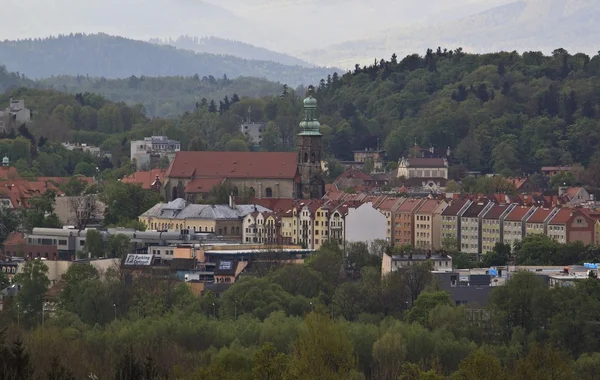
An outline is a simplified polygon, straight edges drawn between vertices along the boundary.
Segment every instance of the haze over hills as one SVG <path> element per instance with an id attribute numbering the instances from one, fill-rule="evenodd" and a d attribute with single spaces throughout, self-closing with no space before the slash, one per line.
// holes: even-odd
<path id="1" fill-rule="evenodd" d="M 199 37 L 181 36 L 175 39 L 169 38 L 161 39 L 155 38 L 150 40 L 150 42 L 163 45 L 169 45 L 181 49 L 190 50 L 199 53 L 205 53 L 230 55 L 246 59 L 270 61 L 276 62 L 287 65 L 297 65 L 307 67 L 315 67 L 315 65 L 295 57 L 286 54 L 280 53 L 235 40 L 224 39 L 212 36 L 210 37 Z"/>
<path id="2" fill-rule="evenodd" d="M 394 52 L 400 56 L 417 52 L 423 53 L 425 49 L 440 46 L 450 48 L 463 47 L 465 51 L 479 53 L 502 50 L 511 51 L 540 50 L 547 54 L 560 47 L 573 51 L 593 54 L 597 51 L 595 38 L 600 31 L 600 25 L 597 21 L 600 17 L 600 2 L 589 0 L 521 0 L 498 6 L 461 19 L 436 23 L 416 28 L 412 27 L 390 29 L 374 37 L 359 39 L 307 52 L 299 56 L 314 62 L 348 67 L 354 62 L 372 62 L 374 57 L 387 57 Z"/>
<path id="3" fill-rule="evenodd" d="M 245 76 L 262 78 L 287 84 L 293 87 L 302 84 L 316 83 L 321 79 L 332 73 L 335 69 L 325 68 L 311 68 L 296 66 L 288 66 L 268 61 L 248 60 L 236 57 L 193 52 L 155 44 L 102 34 L 88 35 L 76 34 L 54 38 L 0 42 L 0 62 L 12 71 L 17 71 L 34 79 L 60 75 L 81 75 L 95 77 L 118 78 L 127 78 L 131 76 L 192 76 L 197 74 L 201 77 L 206 76 L 222 77 L 226 75 L 230 78 Z"/>

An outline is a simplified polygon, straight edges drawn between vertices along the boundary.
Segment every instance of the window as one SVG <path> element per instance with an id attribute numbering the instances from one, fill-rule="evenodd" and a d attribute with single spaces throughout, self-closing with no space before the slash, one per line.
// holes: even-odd
<path id="1" fill-rule="evenodd" d="M 271 188 L 269 187 L 267 187 L 265 191 L 265 195 L 268 199 L 269 198 L 273 197 L 273 192 Z"/>

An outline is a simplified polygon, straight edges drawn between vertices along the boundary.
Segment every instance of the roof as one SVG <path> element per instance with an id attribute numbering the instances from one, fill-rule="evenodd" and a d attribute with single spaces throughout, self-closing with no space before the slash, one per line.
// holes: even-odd
<path id="1" fill-rule="evenodd" d="M 411 199 L 407 199 L 397 208 L 396 212 L 412 212 L 416 210 L 416 209 L 420 204 L 423 200 L 424 199 L 418 198 L 419 199 L 412 198 Z"/>
<path id="2" fill-rule="evenodd" d="M 123 183 L 140 183 L 143 188 L 148 190 L 152 188 L 157 176 L 160 182 L 164 182 L 164 177 L 166 173 L 166 169 L 154 169 L 149 171 L 139 171 L 132 174 L 124 177 L 122 180 Z"/>
<path id="3" fill-rule="evenodd" d="M 566 192 L 567 196 L 571 199 L 575 197 L 583 188 L 581 187 L 569 187 Z"/>
<path id="4" fill-rule="evenodd" d="M 224 178 L 269 178 L 292 179 L 297 175 L 297 153 L 293 152 L 221 152 L 199 151 L 179 151 L 175 156 L 165 176 L 169 178 L 176 178 L 180 177 L 189 178 L 213 177 Z"/>
<path id="5" fill-rule="evenodd" d="M 527 223 L 543 223 L 550 214 L 554 209 L 546 208 L 539 208 L 528 218 Z"/>
<path id="6" fill-rule="evenodd" d="M 478 201 L 480 202 L 475 202 L 471 205 L 469 207 L 463 214 L 462 217 L 464 217 L 473 218 L 478 216 L 488 204 L 488 201 Z"/>
<path id="7" fill-rule="evenodd" d="M 10 166 L 8 167 L 0 167 L 0 180 L 16 179 L 20 179 L 20 176 L 16 168 Z"/>
<path id="8" fill-rule="evenodd" d="M 548 223 L 549 224 L 564 224 L 568 222 L 572 216 L 574 211 L 573 209 L 569 208 L 562 208 L 558 210 L 558 212 L 551 219 Z"/>
<path id="9" fill-rule="evenodd" d="M 492 219 L 494 220 L 499 219 L 502 214 L 508 209 L 508 205 L 494 205 L 483 215 L 483 219 Z"/>
<path id="10" fill-rule="evenodd" d="M 416 212 L 416 213 L 421 214 L 429 214 L 433 213 L 440 204 L 442 202 L 441 200 L 433 199 L 427 199 L 419 208 Z"/>
<path id="11" fill-rule="evenodd" d="M 7 246 L 8 245 L 21 245 L 25 243 L 24 234 L 17 232 L 13 232 L 8 235 L 7 239 L 3 242 L 3 245 Z"/>
<path id="12" fill-rule="evenodd" d="M 195 178 L 185 186 L 185 193 L 208 193 L 215 187 L 220 185 L 224 183 L 225 179 L 223 178 Z"/>
<path id="13" fill-rule="evenodd" d="M 520 206 L 516 207 L 506 216 L 505 221 L 522 221 L 525 216 L 532 208 L 531 206 Z"/>
<path id="14" fill-rule="evenodd" d="M 507 178 L 507 181 L 514 185 L 517 190 L 521 187 L 527 182 L 530 180 L 527 178 Z"/>
<path id="15" fill-rule="evenodd" d="M 336 178 L 336 182 L 341 179 L 359 179 L 365 181 L 372 181 L 372 177 L 364 172 L 352 169 L 348 169 L 341 174 Z"/>
<path id="16" fill-rule="evenodd" d="M 547 166 L 541 168 L 541 171 L 545 172 L 548 171 L 568 171 L 572 168 L 569 166 Z"/>
<path id="17" fill-rule="evenodd" d="M 31 197 L 40 196 L 50 190 L 55 191 L 58 196 L 63 196 L 62 190 L 58 189 L 52 182 L 38 181 L 14 180 L 12 181 L 0 181 L 0 198 L 9 199 L 15 209 L 16 208 L 27 207 L 27 202 Z"/>
<path id="18" fill-rule="evenodd" d="M 294 203 L 294 199 L 288 198 L 253 198 L 250 203 L 252 204 L 259 205 L 267 209 L 272 210 L 276 212 L 284 212 L 291 209 Z"/>
<path id="19" fill-rule="evenodd" d="M 450 204 L 442 213 L 442 215 L 447 216 L 457 216 L 459 211 L 466 205 L 469 200 L 463 199 L 454 199 Z"/>
<path id="20" fill-rule="evenodd" d="M 245 204 L 247 205 L 237 205 L 233 208 L 226 205 L 191 204 L 180 198 L 167 203 L 159 203 L 142 214 L 141 217 L 156 218 L 188 219 L 223 220 L 239 219 L 253 212 L 259 212 L 272 211 L 259 205 Z"/>
<path id="21" fill-rule="evenodd" d="M 446 167 L 446 161 L 442 158 L 406 158 L 407 166 L 425 168 L 439 168 Z"/>
<path id="22" fill-rule="evenodd" d="M 397 204 L 403 200 L 403 198 L 386 198 L 386 199 L 382 201 L 379 205 L 379 209 L 385 211 L 393 211 L 394 208 Z"/>

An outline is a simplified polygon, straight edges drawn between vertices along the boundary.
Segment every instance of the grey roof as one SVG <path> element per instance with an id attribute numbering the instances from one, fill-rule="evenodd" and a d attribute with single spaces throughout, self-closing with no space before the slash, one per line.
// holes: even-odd
<path id="1" fill-rule="evenodd" d="M 154 206 L 142 214 L 141 217 L 167 218 L 176 219 L 194 219 L 217 220 L 224 220 L 239 219 L 244 217 L 253 212 L 273 212 L 271 210 L 259 205 L 248 204 L 246 205 L 236 205 L 233 209 L 227 205 L 191 204 L 180 198 L 167 203 L 160 203 Z"/>

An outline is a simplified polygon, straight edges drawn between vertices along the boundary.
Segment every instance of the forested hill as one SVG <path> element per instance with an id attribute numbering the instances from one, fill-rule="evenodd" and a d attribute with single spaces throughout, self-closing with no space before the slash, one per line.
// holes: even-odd
<path id="1" fill-rule="evenodd" d="M 475 55 L 464 54 L 461 49 L 450 51 L 439 49 L 423 56 L 413 55 L 400 60 L 395 57 L 377 62 L 369 67 L 358 67 L 352 73 L 322 81 L 317 92 L 321 124 L 325 124 L 331 153 L 346 159 L 352 149 L 374 147 L 378 138 L 384 141 L 389 158 L 395 159 L 407 153 L 408 148 L 416 142 L 422 146 L 446 149 L 449 145 L 456 162 L 466 169 L 517 175 L 536 172 L 541 166 L 580 163 L 587 166 L 592 161 L 600 164 L 600 56 L 572 55 L 560 48 L 550 57 L 536 52 Z"/>
<path id="2" fill-rule="evenodd" d="M 268 61 L 248 60 L 231 56 L 202 53 L 196 53 L 167 46 L 101 34 L 86 35 L 82 34 L 46 38 L 0 42 L 0 61 L 10 70 L 22 73 L 31 78 L 42 78 L 57 75 L 88 75 L 94 77 L 119 78 L 127 78 L 131 76 L 192 76 L 197 74 L 201 77 L 211 75 L 215 77 L 226 75 L 231 78 L 246 76 L 264 78 L 294 86 L 313 83 L 328 74 L 330 70 L 323 68 L 309 68 L 297 66 L 290 66 Z"/>
<path id="3" fill-rule="evenodd" d="M 298 58 L 292 56 L 256 46 L 239 41 L 220 38 L 212 36 L 199 38 L 200 37 L 181 36 L 175 39 L 151 39 L 150 42 L 163 45 L 169 45 L 181 49 L 190 50 L 199 53 L 221 54 L 230 55 L 246 59 L 261 60 L 277 62 L 282 64 L 295 66 L 296 65 L 307 67 L 314 67 L 316 66 Z"/>

